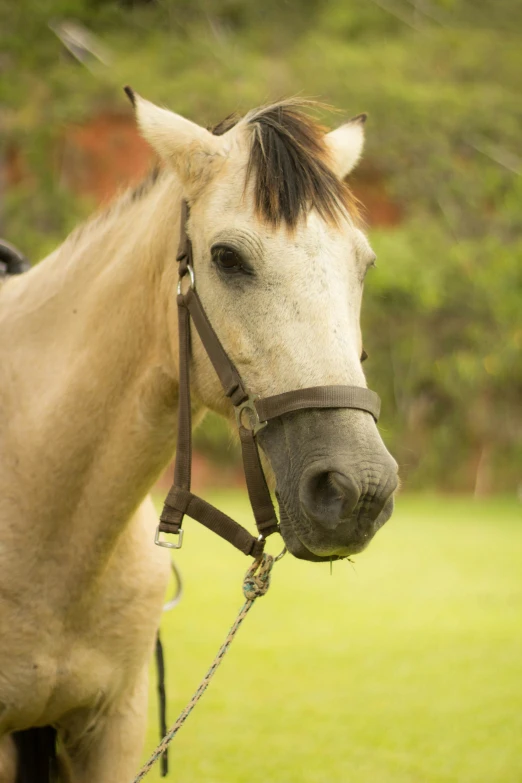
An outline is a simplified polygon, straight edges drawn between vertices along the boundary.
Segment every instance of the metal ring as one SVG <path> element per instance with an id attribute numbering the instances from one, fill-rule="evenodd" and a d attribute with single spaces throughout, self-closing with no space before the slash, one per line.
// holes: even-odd
<path id="1" fill-rule="evenodd" d="M 274 563 L 280 561 L 288 551 L 286 546 L 284 546 L 282 551 L 276 556 L 274 558 Z M 257 539 L 258 541 L 262 541 L 266 539 L 265 538 L 263 534 L 259 534 L 258 538 Z"/>
<path id="2" fill-rule="evenodd" d="M 277 562 L 282 559 L 287 552 L 287 548 L 285 545 L 283 549 L 274 559 L 274 563 Z"/>
<path id="3" fill-rule="evenodd" d="M 269 423 L 269 422 L 260 420 L 259 415 L 255 406 L 255 401 L 260 397 L 257 395 L 249 395 L 247 399 L 235 407 L 235 413 L 237 426 L 249 430 L 255 435 Z M 248 419 L 248 425 L 246 428 L 243 422 L 243 415 L 246 411 Z"/>
<path id="4" fill-rule="evenodd" d="M 186 268 L 189 274 L 190 280 L 190 287 L 193 291 L 195 288 L 195 276 L 194 271 L 191 265 L 187 264 Z M 180 296 L 182 292 L 181 287 L 183 278 L 180 278 L 178 283 L 177 292 Z"/>

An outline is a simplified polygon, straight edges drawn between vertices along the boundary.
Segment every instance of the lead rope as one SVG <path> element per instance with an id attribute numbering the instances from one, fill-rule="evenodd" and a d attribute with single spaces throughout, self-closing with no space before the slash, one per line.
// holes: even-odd
<path id="1" fill-rule="evenodd" d="M 190 701 L 173 725 L 134 779 L 132 783 L 139 783 L 151 769 L 158 759 L 165 751 L 200 699 L 203 695 L 243 621 L 257 598 L 264 595 L 268 590 L 270 583 L 270 574 L 275 560 L 271 555 L 262 554 L 261 558 L 254 561 L 246 573 L 243 584 L 243 593 L 246 599 L 235 621 L 206 674 Z"/>

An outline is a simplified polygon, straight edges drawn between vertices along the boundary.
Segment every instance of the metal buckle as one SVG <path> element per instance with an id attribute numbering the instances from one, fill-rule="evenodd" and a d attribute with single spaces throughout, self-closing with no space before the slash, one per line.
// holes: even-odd
<path id="1" fill-rule="evenodd" d="M 190 288 L 194 290 L 195 288 L 195 278 L 194 271 L 191 265 L 187 263 L 187 269 L 189 274 L 190 280 Z M 183 278 L 180 278 L 178 282 L 177 293 L 180 296 L 182 292 L 181 287 Z"/>
<path id="2" fill-rule="evenodd" d="M 159 525 L 158 525 L 155 536 L 154 543 L 159 546 L 170 549 L 181 549 L 183 540 L 184 531 L 181 527 L 177 534 L 171 534 L 173 535 L 177 535 L 177 542 L 173 543 L 160 538 L 161 533 Z"/>
<path id="3" fill-rule="evenodd" d="M 238 428 L 242 426 L 251 431 L 255 435 L 267 425 L 268 421 L 261 422 L 254 402 L 259 399 L 259 395 L 249 395 L 246 400 L 235 407 L 235 415 Z M 249 427 L 243 423 L 243 415 L 246 410 Z"/>

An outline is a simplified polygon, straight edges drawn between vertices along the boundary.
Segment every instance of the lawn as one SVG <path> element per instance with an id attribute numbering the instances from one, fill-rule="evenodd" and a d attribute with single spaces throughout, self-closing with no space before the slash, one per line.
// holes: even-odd
<path id="1" fill-rule="evenodd" d="M 418 783 L 522 783 L 522 506 L 514 500 L 475 502 L 468 498 L 400 497 L 395 514 L 366 551 L 351 563 L 318 564 L 300 562 L 287 555 L 274 569 L 271 589 L 253 608 L 208 691 L 175 740 L 170 751 L 171 779 L 177 783 Z M 163 634 L 168 662 L 169 723 L 173 722 L 200 681 L 242 603 L 241 584 L 248 560 L 197 524 L 188 519 L 183 550 L 175 555 L 185 580 L 185 595 L 180 606 L 164 617 Z M 249 524 L 248 506 L 242 493 L 213 494 L 223 508 Z M 149 752 L 158 740 L 153 673 L 147 746 Z M 159 783 L 158 766 L 146 780 Z M 276 552 L 280 539 L 270 546 Z"/>

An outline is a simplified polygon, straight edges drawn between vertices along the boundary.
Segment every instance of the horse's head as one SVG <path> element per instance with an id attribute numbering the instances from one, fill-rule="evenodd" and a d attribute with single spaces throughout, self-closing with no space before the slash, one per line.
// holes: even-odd
<path id="1" fill-rule="evenodd" d="M 367 386 L 361 364 L 362 342 L 359 322 L 364 278 L 375 256 L 357 223 L 355 202 L 343 180 L 359 159 L 363 144 L 364 115 L 327 134 L 292 101 L 257 110 L 238 121 L 226 121 L 213 133 L 136 97 L 137 117 L 143 133 L 162 158 L 176 170 L 191 208 L 188 230 L 193 246 L 196 286 L 211 323 L 249 390 L 263 397 L 308 387 L 337 384 Z M 351 409 L 295 411 L 270 422 L 258 437 L 274 474 L 281 515 L 281 528 L 288 549 L 298 557 L 314 560 L 348 555 L 362 550 L 391 514 L 398 468 L 383 443 L 371 414 Z M 201 344 L 193 337 L 193 389 L 207 406 L 226 414 L 228 405 Z"/>

